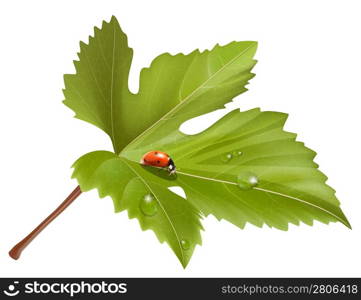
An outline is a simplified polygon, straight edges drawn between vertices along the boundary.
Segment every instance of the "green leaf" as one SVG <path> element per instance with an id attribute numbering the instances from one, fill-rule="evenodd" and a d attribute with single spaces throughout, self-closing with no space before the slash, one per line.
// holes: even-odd
<path id="1" fill-rule="evenodd" d="M 298 225 L 300 221 L 312 226 L 314 219 L 324 223 L 339 221 L 349 227 L 349 223 L 339 207 L 339 202 L 335 196 L 335 191 L 325 184 L 327 177 L 317 169 L 319 167 L 312 161 L 316 153 L 296 141 L 296 134 L 283 131 L 283 126 L 288 115 L 275 112 L 261 112 L 258 108 L 244 112 L 233 111 L 220 120 L 209 129 L 199 134 L 191 136 L 183 135 L 174 127 L 174 132 L 168 136 L 176 137 L 171 144 L 163 144 L 155 136 L 149 135 L 145 144 L 138 143 L 136 147 L 120 154 L 130 160 L 134 160 L 150 149 L 161 149 L 170 154 L 178 168 L 176 183 L 184 189 L 188 200 L 196 206 L 204 215 L 213 214 L 219 219 L 225 219 L 242 228 L 248 222 L 258 226 L 266 225 L 284 230 L 288 230 L 288 222 Z M 258 183 L 253 189 L 246 179 L 254 180 L 256 178 Z"/>
<path id="2" fill-rule="evenodd" d="M 159 180 L 159 176 L 147 171 L 138 163 L 129 161 L 110 152 L 104 151 L 96 151 L 85 155 L 75 162 L 73 166 L 75 169 L 73 175 L 78 181 L 82 191 L 88 191 L 97 187 L 100 197 L 112 196 L 116 213 L 127 209 L 129 218 L 137 218 L 143 231 L 149 229 L 154 231 L 160 242 L 166 241 L 172 249 L 184 267 L 187 265 L 196 245 L 201 243 L 200 230 L 202 229 L 199 212 L 188 201 L 172 192 Z M 166 180 L 171 181 L 172 178 L 168 176 Z"/>
<path id="3" fill-rule="evenodd" d="M 326 184 L 327 178 L 313 161 L 316 154 L 296 140 L 296 135 L 282 130 L 288 115 L 276 112 L 263 112 L 257 109 L 241 112 L 237 110 L 231 112 L 206 130 L 196 135 L 185 135 L 179 131 L 180 125 L 187 120 L 222 107 L 236 96 L 246 90 L 245 86 L 254 75 L 250 72 L 255 63 L 253 59 L 256 48 L 256 42 L 233 42 L 225 46 L 216 46 L 211 50 L 201 52 L 197 50 L 187 55 L 162 54 L 153 61 L 150 67 L 141 71 L 139 92 L 135 95 L 129 92 L 127 82 L 132 53 L 127 44 L 126 38 L 114 16 L 109 23 L 104 23 L 101 30 L 95 28 L 95 36 L 89 40 L 89 45 L 81 46 L 80 61 L 76 63 L 77 74 L 65 76 L 65 103 L 76 112 L 76 116 L 101 128 L 111 137 L 115 152 L 97 151 L 85 155 L 75 162 L 73 177 L 77 179 L 82 191 L 98 188 L 100 197 L 111 196 L 116 212 L 126 210 L 130 218 L 138 218 L 142 229 L 152 229 L 162 243 L 166 240 L 185 268 L 196 246 L 200 244 L 201 216 L 212 214 L 219 219 L 225 219 L 243 229 L 247 222 L 260 227 L 265 225 L 287 231 L 289 223 L 312 225 L 314 220 L 326 223 L 339 221 L 350 227 L 332 188 Z M 166 170 L 142 165 L 138 162 L 145 153 L 153 150 L 164 151 L 170 155 L 177 167 L 177 176 L 170 176 Z M 174 186 L 181 186 L 187 195 L 185 200 L 168 189 Z"/>
<path id="4" fill-rule="evenodd" d="M 109 23 L 103 22 L 103 26 L 101 30 L 95 27 L 94 32 L 94 37 L 89 37 L 89 46 L 81 41 L 80 46 L 79 61 L 74 61 L 76 74 L 68 74 L 64 75 L 65 88 L 63 92 L 65 97 L 64 103 L 76 113 L 75 117 L 88 122 L 100 128 L 110 136 L 115 150 L 119 153 L 119 148 L 122 143 L 123 137 L 121 130 L 122 126 L 123 108 L 126 102 L 131 100 L 133 95 L 129 92 L 128 85 L 128 78 L 133 53 L 127 44 L 127 38 L 120 28 L 118 22 L 114 16 Z"/>
<path id="5" fill-rule="evenodd" d="M 128 144 L 137 140 L 151 129 L 155 130 L 163 125 L 168 119 L 175 118 L 178 125 L 188 119 L 221 107 L 234 97 L 246 90 L 245 86 L 254 75 L 250 71 L 256 62 L 252 58 L 255 53 L 257 44 L 253 42 L 233 42 L 225 46 L 216 46 L 210 51 L 201 52 L 197 50 L 187 55 L 179 54 L 173 56 L 167 53 L 161 55 L 154 59 L 150 67 L 141 71 L 139 92 L 135 95 L 130 93 L 128 87 L 128 78 L 132 54 L 132 50 L 128 47 L 126 35 L 122 31 L 114 16 L 109 23 L 103 22 L 102 30 L 95 28 L 94 37 L 90 37 L 88 45 L 81 43 L 79 58 L 75 63 L 77 74 L 64 75 L 65 87 L 64 93 L 65 97 L 64 103 L 76 113 L 76 117 L 93 124 L 107 133 L 111 139 L 114 147 L 115 153 L 119 153 Z"/>

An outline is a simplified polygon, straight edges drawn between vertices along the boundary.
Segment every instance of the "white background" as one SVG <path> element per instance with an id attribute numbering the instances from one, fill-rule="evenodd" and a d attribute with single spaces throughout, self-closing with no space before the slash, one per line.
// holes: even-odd
<path id="1" fill-rule="evenodd" d="M 268 1 L 209 1 L 32 1 L 0 1 L 0 115 L 1 144 L 0 167 L 0 276 L 320 276 L 361 276 L 361 254 L 360 147 L 360 86 L 361 52 L 360 32 L 361 24 L 359 1 Z M 298 133 L 298 139 L 318 152 L 316 161 L 329 178 L 328 183 L 336 189 L 344 212 L 353 226 L 352 232 L 340 223 L 334 223 L 329 226 L 316 222 L 313 227 L 291 225 L 288 232 L 248 225 L 243 231 L 224 221 L 218 222 L 212 216 L 204 220 L 203 246 L 197 247 L 188 268 L 184 270 L 166 244 L 160 244 L 151 231 L 142 232 L 136 220 L 128 220 L 126 213 L 114 214 L 110 198 L 99 199 L 95 190 L 82 195 L 27 248 L 18 262 L 7 257 L 8 250 L 29 232 L 61 202 L 76 185 L 76 181 L 70 179 L 72 163 L 82 154 L 95 150 L 111 150 L 111 143 L 107 136 L 95 127 L 73 118 L 73 113 L 62 104 L 63 73 L 74 73 L 72 62 L 79 48 L 79 40 L 86 40 L 94 25 L 100 26 L 103 19 L 108 20 L 113 14 L 117 17 L 135 52 L 130 81 L 132 92 L 137 90 L 138 74 L 141 67 L 148 66 L 152 58 L 163 52 L 189 52 L 195 48 L 206 49 L 217 43 L 225 44 L 233 40 L 259 40 L 259 49 L 256 56 L 259 62 L 254 70 L 257 75 L 248 86 L 250 90 L 227 107 L 246 109 L 255 107 L 290 113 L 286 129 Z M 225 112 L 221 111 L 201 121 L 185 126 L 187 131 L 203 128 Z"/>

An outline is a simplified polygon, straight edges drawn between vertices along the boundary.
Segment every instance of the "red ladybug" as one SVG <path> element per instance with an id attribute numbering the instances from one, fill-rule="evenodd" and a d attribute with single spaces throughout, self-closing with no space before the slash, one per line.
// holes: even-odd
<path id="1" fill-rule="evenodd" d="M 174 163 L 173 161 L 167 153 L 159 151 L 150 151 L 143 155 L 143 156 L 140 162 L 141 164 L 146 165 L 163 168 L 167 168 L 170 174 L 174 174 L 176 172 L 176 168 Z"/>

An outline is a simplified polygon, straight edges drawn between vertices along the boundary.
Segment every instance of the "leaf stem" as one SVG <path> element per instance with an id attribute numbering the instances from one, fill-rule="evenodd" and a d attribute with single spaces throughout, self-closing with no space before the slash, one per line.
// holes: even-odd
<path id="1" fill-rule="evenodd" d="M 79 186 L 77 186 L 61 204 L 42 222 L 29 234 L 22 240 L 13 247 L 9 252 L 10 257 L 16 260 L 19 258 L 22 252 L 40 232 L 44 229 L 57 217 L 79 196 L 82 192 Z"/>

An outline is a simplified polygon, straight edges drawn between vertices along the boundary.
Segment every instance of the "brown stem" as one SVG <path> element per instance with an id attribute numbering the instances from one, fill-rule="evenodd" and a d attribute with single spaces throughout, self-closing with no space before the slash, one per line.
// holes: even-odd
<path id="1" fill-rule="evenodd" d="M 81 194 L 82 193 L 79 186 L 77 186 L 63 202 L 41 223 L 28 235 L 11 249 L 9 252 L 10 257 L 16 260 L 19 258 L 22 252 L 40 232 L 44 229 L 58 216 Z"/>

